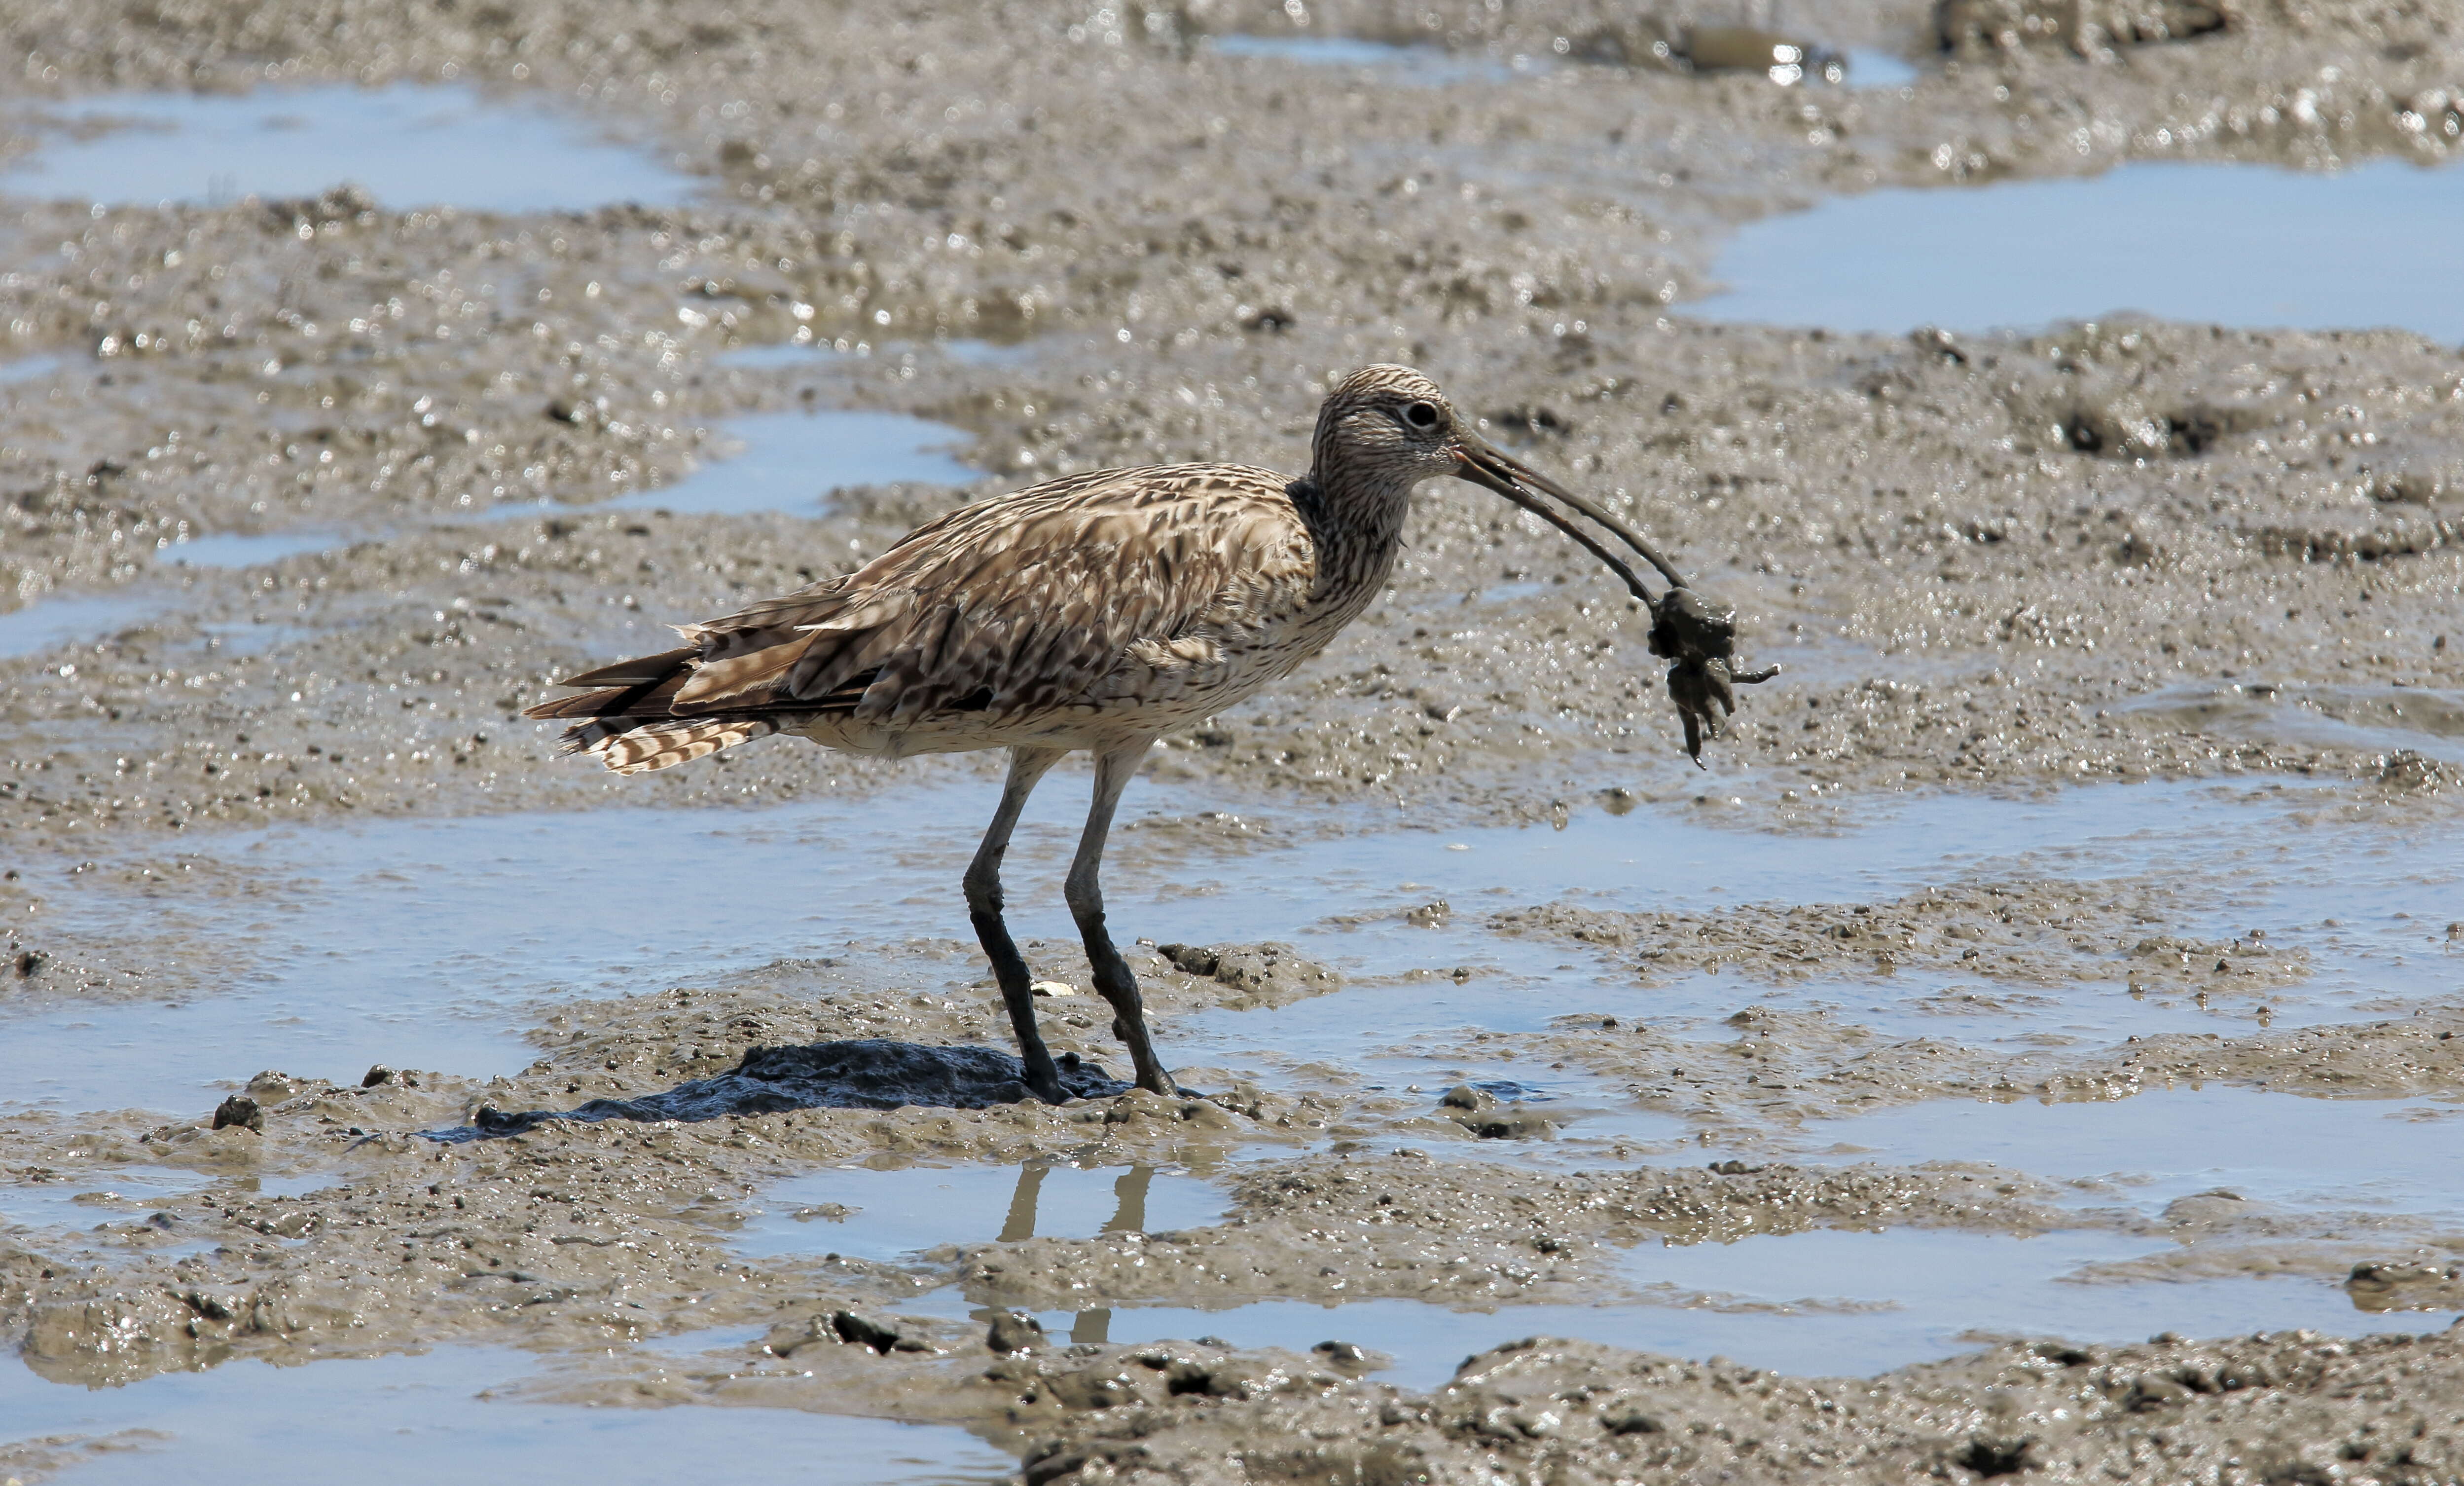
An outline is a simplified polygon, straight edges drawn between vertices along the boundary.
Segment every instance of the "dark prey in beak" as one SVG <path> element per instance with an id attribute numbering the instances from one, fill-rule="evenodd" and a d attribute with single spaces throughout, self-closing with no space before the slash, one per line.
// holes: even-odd
<path id="1" fill-rule="evenodd" d="M 1777 665 L 1750 671 L 1735 670 L 1736 615 L 1733 607 L 1705 602 L 1644 538 L 1604 508 L 1568 490 L 1491 446 L 1457 422 L 1460 477 L 1487 488 L 1553 525 L 1614 571 L 1654 616 L 1648 643 L 1652 654 L 1672 661 L 1665 682 L 1684 726 L 1686 751 L 1701 767 L 1703 739 L 1720 736 L 1736 704 L 1735 685 L 1765 682 L 1780 673 Z M 1625 559 L 1549 501 L 1553 500 L 1607 531 L 1656 569 L 1669 588 L 1655 596 Z"/>

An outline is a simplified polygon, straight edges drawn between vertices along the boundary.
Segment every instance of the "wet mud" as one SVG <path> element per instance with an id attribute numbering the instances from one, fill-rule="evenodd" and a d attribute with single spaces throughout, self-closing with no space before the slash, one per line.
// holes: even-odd
<path id="1" fill-rule="evenodd" d="M 0 1477 L 104 1482 L 138 1468 L 236 1479 L 372 1457 L 349 1427 L 269 1444 L 231 1420 L 421 1416 L 402 1470 L 622 1479 L 700 1441 L 829 1442 L 866 1482 L 1889 1478 L 2458 1480 L 2464 1086 L 2464 362 L 2423 334 L 2116 318 L 1982 333 L 1728 323 L 1712 296 L 1739 227 L 1865 192 L 2092 176 L 2122 165 L 2449 167 L 2464 119 L 2464 21 L 2432 5 L 1848 3 L 1749 32 L 1731 7 L 1193 2 L 1169 8 L 198 4 L 0 5 L 16 79 L 0 123 Z M 1742 621 L 1741 663 L 1784 665 L 1691 764 L 1639 611 L 1580 553 L 1468 487 L 1423 491 L 1390 588 L 1329 654 L 1259 700 L 1164 743 L 1128 800 L 1106 886 L 1179 1094 L 1136 1093 L 1056 894 L 1080 805 L 1056 782 L 1021 827 L 1010 894 L 1069 1100 L 1028 1097 L 957 886 L 994 790 L 991 760 L 866 762 L 776 742 L 641 781 L 576 769 L 519 713 L 576 667 L 852 565 L 957 503 L 1068 470 L 1205 457 L 1298 467 L 1328 378 L 1381 358 L 1425 366 L 1501 443 L 1645 529 Z M 104 180 L 113 160 L 156 167 L 199 94 L 222 110 L 356 108 L 413 121 L 521 119 L 522 176 L 578 194 L 454 198 L 381 166 L 298 189 Z M 592 1445 L 495 1454 L 511 1419 L 562 1440 L 584 1406 L 627 1422 Z"/>

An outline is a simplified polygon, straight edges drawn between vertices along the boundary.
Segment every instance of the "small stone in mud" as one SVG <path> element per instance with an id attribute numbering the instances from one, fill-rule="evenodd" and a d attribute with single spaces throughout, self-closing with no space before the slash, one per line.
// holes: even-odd
<path id="1" fill-rule="evenodd" d="M 2146 1412 L 2186 1403 L 2193 1397 L 2193 1390 L 2177 1379 L 2160 1375 L 2146 1375 L 2134 1380 L 2125 1400 L 2125 1408 L 2131 1412 Z"/>
<path id="2" fill-rule="evenodd" d="M 1043 998 L 1070 997 L 1079 994 L 1074 987 L 1067 983 L 1048 980 L 1038 980 L 1031 983 L 1030 989 L 1034 996 Z"/>
<path id="3" fill-rule="evenodd" d="M 1184 974 L 1209 980 L 1247 995 L 1253 1005 L 1277 1005 L 1342 987 L 1342 976 L 1329 966 L 1305 959 L 1287 943 L 1215 945 L 1160 944 L 1155 951 Z"/>
<path id="4" fill-rule="evenodd" d="M 1049 1381 L 1047 1390 L 1054 1401 L 1068 1408 L 1101 1410 L 1143 1401 L 1136 1380 L 1120 1367 L 1098 1364 L 1064 1374 Z"/>
<path id="5" fill-rule="evenodd" d="M 264 1126 L 263 1111 L 254 1099 L 241 1095 L 233 1095 L 222 1101 L 213 1114 L 211 1124 L 215 1131 L 235 1126 L 262 1134 Z"/>
<path id="6" fill-rule="evenodd" d="M 361 1087 L 365 1088 L 373 1087 L 392 1081 L 396 1076 L 395 1071 L 381 1064 L 370 1066 L 361 1081 Z"/>
<path id="7" fill-rule="evenodd" d="M 307 1086 L 304 1082 L 281 1072 L 269 1070 L 254 1075 L 245 1087 L 245 1092 L 261 1105 L 271 1106 L 297 1097 Z"/>
<path id="8" fill-rule="evenodd" d="M 1604 1410 L 1601 1415 L 1601 1425 L 1606 1431 L 1615 1435 L 1645 1434 L 1661 1432 L 1663 1426 L 1656 1417 L 1640 1409 L 1628 1407 Z"/>
<path id="9" fill-rule="evenodd" d="M 1447 1092 L 1441 1099 L 1441 1109 L 1453 1112 L 1447 1116 L 1480 1139 L 1547 1139 L 1555 1135 L 1555 1124 L 1545 1117 L 1526 1110 L 1519 1104 L 1503 1106 L 1486 1091 L 1465 1083 Z"/>
<path id="10" fill-rule="evenodd" d="M 13 961 L 16 973 L 20 978 L 31 978 L 40 973 L 51 958 L 48 953 L 40 950 L 27 950 L 19 953 Z"/>
<path id="11" fill-rule="evenodd" d="M 2464 1310 L 2464 1265 L 2441 1265 L 2412 1261 L 2365 1261 L 2354 1266 L 2344 1287 L 2357 1310 L 2377 1313 L 2404 1310 Z"/>
<path id="12" fill-rule="evenodd" d="M 996 1353 L 1016 1354 L 1039 1349 L 1045 1339 L 1044 1327 L 1034 1318 L 1020 1312 L 1002 1312 L 995 1316 L 989 1325 L 986 1342 L 988 1348 Z"/>
<path id="13" fill-rule="evenodd" d="M 848 1310 L 840 1310 L 830 1316 L 830 1325 L 842 1342 L 868 1346 L 876 1353 L 886 1355 L 893 1350 L 908 1352 L 931 1352 L 935 1349 L 920 1339 L 909 1336 L 893 1326 L 868 1319 Z"/>
<path id="14" fill-rule="evenodd" d="M 1218 952 L 1211 947 L 1171 943 L 1157 946 L 1158 953 L 1186 974 L 1210 978 L 1215 975 L 1220 960 Z"/>
<path id="15" fill-rule="evenodd" d="M 1311 1348 L 1312 1354 L 1328 1364 L 1339 1370 L 1353 1372 L 1366 1369 L 1369 1364 L 1369 1357 L 1366 1351 L 1356 1344 L 1342 1341 L 1329 1340 L 1316 1344 Z"/>

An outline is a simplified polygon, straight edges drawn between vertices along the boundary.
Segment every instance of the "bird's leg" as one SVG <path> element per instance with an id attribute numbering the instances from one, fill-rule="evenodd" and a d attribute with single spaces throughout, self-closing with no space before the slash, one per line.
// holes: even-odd
<path id="1" fill-rule="evenodd" d="M 1094 792 L 1087 825 L 1065 887 L 1065 896 L 1081 933 L 1096 988 L 1115 1012 L 1114 1032 L 1129 1049 L 1138 1087 L 1162 1095 L 1176 1094 L 1178 1089 L 1156 1056 L 1144 1021 L 1142 1000 L 1136 982 L 1108 935 L 1099 879 L 1102 856 L 1118 799 L 1152 743 L 1150 739 L 1097 754 Z"/>
<path id="2" fill-rule="evenodd" d="M 977 936 L 991 964 L 1019 1045 L 1028 1088 L 1046 1102 L 1061 1103 L 1067 1098 L 1036 1023 L 1029 969 L 1002 921 L 1003 895 L 999 873 L 1014 829 L 1032 789 L 1067 750 L 1020 747 L 1011 750 L 1011 765 L 998 810 L 964 877 L 965 893 Z"/>

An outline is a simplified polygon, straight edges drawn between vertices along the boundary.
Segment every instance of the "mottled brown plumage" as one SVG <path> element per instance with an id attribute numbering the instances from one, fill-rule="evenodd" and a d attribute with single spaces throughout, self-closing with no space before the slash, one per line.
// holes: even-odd
<path id="1" fill-rule="evenodd" d="M 1067 893 L 1141 1085 L 1167 1094 L 1174 1087 L 1149 1044 L 1135 983 L 1106 934 L 1096 875 L 1118 793 L 1155 737 L 1240 703 L 1324 648 L 1384 585 L 1414 488 L 1450 474 L 1485 485 L 1548 520 L 1613 567 L 1670 628 L 1672 613 L 1604 543 L 1540 498 L 1546 495 L 1601 524 L 1682 588 L 1674 571 L 1616 519 L 1501 455 L 1463 426 L 1432 381 L 1404 366 L 1368 366 L 1349 376 L 1322 405 L 1307 477 L 1236 464 L 1169 466 L 1079 474 L 968 506 L 923 525 L 856 571 L 681 631 L 683 647 L 575 676 L 566 684 L 594 690 L 531 708 L 533 718 L 573 719 L 566 744 L 625 774 L 660 769 L 770 733 L 796 733 L 835 749 L 884 756 L 1008 747 L 1013 763 L 1001 809 L 966 878 L 971 914 L 999 978 L 1035 1093 L 1060 1098 L 1058 1078 L 1035 1026 L 1025 967 L 1001 923 L 998 868 L 1019 810 L 1041 775 L 1069 750 L 1097 756 L 1096 796 Z M 1725 639 L 1711 652 L 1674 631 L 1668 654 L 1699 671 L 1679 695 L 1690 734 L 1713 699 L 1727 704 Z"/>

